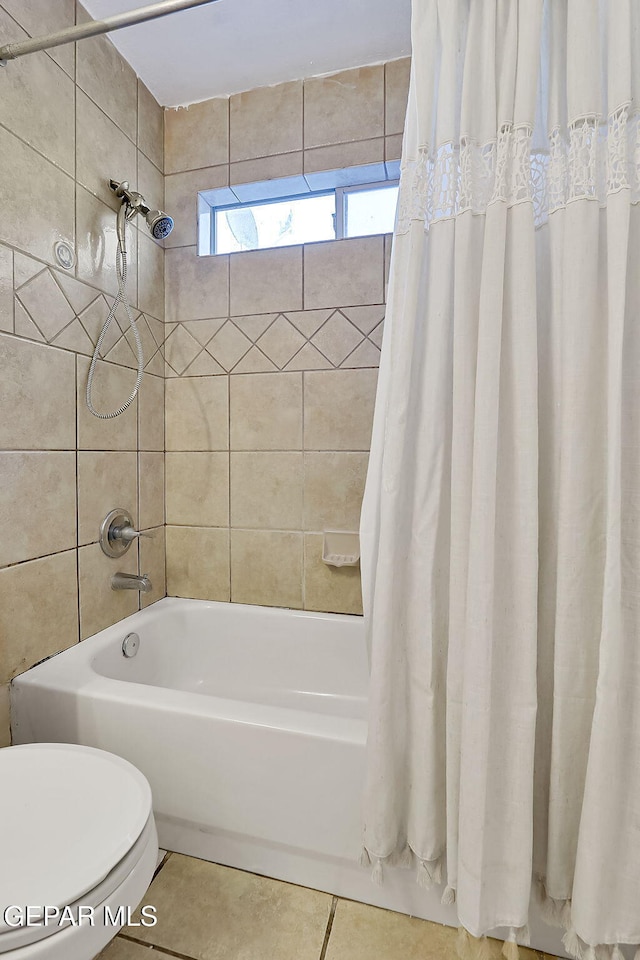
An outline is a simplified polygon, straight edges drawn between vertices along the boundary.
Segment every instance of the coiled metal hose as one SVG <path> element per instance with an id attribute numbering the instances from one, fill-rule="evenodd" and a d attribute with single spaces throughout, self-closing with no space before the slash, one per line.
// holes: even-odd
<path id="1" fill-rule="evenodd" d="M 116 270 L 118 282 L 118 293 L 110 309 L 109 313 L 98 338 L 89 369 L 86 391 L 86 401 L 88 409 L 95 417 L 105 420 L 116 418 L 125 412 L 133 402 L 137 395 L 142 382 L 144 367 L 144 357 L 141 339 L 137 324 L 132 315 L 126 293 L 127 271 L 126 232 L 127 210 L 128 204 L 123 203 L 118 212 L 117 226 L 118 240 L 116 255 Z M 138 366 L 136 383 L 129 397 L 124 404 L 113 412 L 101 412 L 95 409 L 92 399 L 93 382 L 97 363 L 100 358 L 101 348 L 111 323 L 115 318 L 119 304 L 124 306 L 135 341 Z"/>

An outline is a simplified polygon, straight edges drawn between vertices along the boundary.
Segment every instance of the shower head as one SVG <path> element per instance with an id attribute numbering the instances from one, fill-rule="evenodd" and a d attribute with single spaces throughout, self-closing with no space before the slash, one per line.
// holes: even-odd
<path id="1" fill-rule="evenodd" d="M 128 181 L 118 182 L 110 179 L 110 186 L 126 207 L 125 214 L 127 220 L 131 220 L 139 213 L 144 215 L 149 229 L 154 239 L 161 240 L 168 236 L 173 229 L 174 221 L 169 215 L 159 210 L 151 210 L 141 194 L 130 189 Z"/>
<path id="2" fill-rule="evenodd" d="M 173 218 L 167 214 L 159 210 L 148 210 L 145 216 L 146 222 L 153 237 L 158 240 L 166 238 L 171 232 L 174 226 Z"/>

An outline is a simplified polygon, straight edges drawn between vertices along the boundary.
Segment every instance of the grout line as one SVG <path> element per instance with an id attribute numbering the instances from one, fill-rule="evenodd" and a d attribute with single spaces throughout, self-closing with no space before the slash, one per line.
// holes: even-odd
<path id="1" fill-rule="evenodd" d="M 38 343 L 40 342 L 44 345 L 55 345 L 49 341 L 29 310 L 25 305 L 17 293 L 14 292 L 14 331 L 15 329 L 15 303 L 16 299 L 27 316 L 31 321 L 38 332 L 39 332 L 43 339 L 40 341 L 33 339 L 21 334 L 14 334 L 14 336 L 31 342 Z M 44 270 L 32 279 L 34 280 L 41 276 Z M 9 331 L 3 331 L 4 334 Z M 54 335 L 58 337 L 58 333 Z M 60 329 L 59 333 L 63 331 Z M 28 284 L 22 285 L 27 286 Z"/>
<path id="2" fill-rule="evenodd" d="M 202 167 L 189 167 L 185 170 L 173 170 L 169 173 L 165 173 L 164 177 L 180 177 L 188 173 L 200 173 L 206 170 L 214 170 L 219 167 L 234 167 L 241 163 L 258 163 L 263 160 L 276 160 L 280 157 L 290 157 L 303 151 L 297 146 L 294 150 L 282 150 L 278 153 L 266 153 L 260 157 L 246 157 L 242 160 L 224 160 L 220 163 L 209 163 Z M 324 144 L 318 148 L 310 148 L 323 150 L 327 147 L 337 147 L 350 146 L 354 143 L 358 144 L 371 142 L 384 138 L 378 137 L 368 137 L 363 140 L 350 140 L 334 143 Z M 236 186 L 241 186 L 241 183 L 228 183 L 225 185 L 232 189 Z M 314 170 L 313 173 L 324 173 L 324 170 Z M 213 187 L 214 190 L 221 190 L 223 187 Z M 294 176 L 304 176 L 303 172 Z M 171 110 L 173 108 L 169 107 L 165 109 Z"/>
<path id="3" fill-rule="evenodd" d="M 50 158 L 29 141 L 25 139 L 4 123 L 0 121 L 0 129 L 4 130 L 11 136 L 27 147 L 52 166 L 70 180 L 73 185 L 76 182 L 72 173 L 67 170 L 58 163 Z M 64 75 L 68 78 L 67 74 Z"/>
<path id="4" fill-rule="evenodd" d="M 65 67 L 62 66 L 53 56 L 49 50 L 37 51 L 47 55 L 48 58 L 70 79 L 75 82 L 75 48 L 74 51 L 74 76 L 70 75 Z M 7 9 L 3 7 L 3 12 L 26 34 L 26 38 L 34 39 L 35 34 L 29 32 Z M 74 9 L 74 25 L 76 15 Z M 74 42 L 74 49 L 76 45 Z"/>
<path id="5" fill-rule="evenodd" d="M 273 370 L 263 370 L 247 372 L 240 372 L 234 368 L 231 372 L 232 377 L 241 376 L 272 376 L 276 374 L 290 374 L 303 372 L 310 373 L 355 372 L 366 370 L 379 370 L 379 363 L 371 363 L 365 366 L 344 366 L 345 360 L 342 366 L 337 367 L 331 365 L 331 367 L 311 368 L 303 370 L 297 369 L 289 369 L 285 366 L 282 370 L 277 367 Z M 230 375 L 225 370 L 211 374 L 201 374 L 195 375 L 186 373 L 180 374 L 174 373 L 167 376 L 166 380 L 183 380 L 188 381 L 197 379 L 202 380 Z M 119 366 L 123 369 L 133 370 L 133 368 L 118 364 L 114 361 L 103 361 Z M 38 341 L 29 341 L 41 346 L 50 346 L 51 344 L 42 343 Z M 256 343 L 255 348 L 261 353 L 260 349 Z M 160 378 L 159 374 L 148 374 Z M 70 352 L 66 348 L 58 348 Z M 84 353 L 79 356 L 88 357 Z M 295 359 L 295 356 L 290 359 Z"/>
<path id="6" fill-rule="evenodd" d="M 68 296 L 62 287 L 59 279 L 60 275 L 60 269 L 48 268 L 52 278 L 73 312 L 75 318 L 80 320 L 80 316 L 71 302 Z M 93 300 L 80 310 L 82 314 L 92 306 L 101 294 L 96 291 L 96 295 Z M 64 275 L 77 282 L 83 284 L 83 281 L 78 281 L 71 273 L 67 272 Z M 21 289 L 30 284 L 35 277 L 22 285 Z M 90 290 L 96 290 L 92 287 L 89 287 Z M 88 331 L 85 330 L 88 336 Z"/>
<path id="7" fill-rule="evenodd" d="M 0 573 L 28 563 L 36 562 L 41 560 L 48 559 L 55 556 L 60 556 L 64 554 L 68 554 L 72 552 L 76 553 L 80 548 L 77 544 L 65 548 L 61 550 L 46 554 L 27 558 L 23 560 L 11 562 L 0 567 Z"/>
<path id="8" fill-rule="evenodd" d="M 245 525 L 234 525 L 231 529 L 238 532 L 255 533 L 276 533 L 289 535 L 294 534 L 301 534 L 305 532 L 316 534 L 322 532 L 313 530 L 309 531 L 304 531 L 297 527 L 288 528 L 262 527 L 248 527 Z M 198 524 L 190 524 L 182 522 L 170 521 L 168 526 L 185 530 L 191 529 L 198 530 L 215 530 L 224 531 L 229 529 L 226 525 Z M 98 541 L 94 541 L 94 544 Z"/>
<path id="9" fill-rule="evenodd" d="M 15 251 L 9 247 L 11 270 L 11 288 L 12 292 L 11 303 L 11 313 L 10 320 L 11 328 L 9 332 L 15 335 L 16 301 L 17 297 L 15 285 L 15 273 L 16 269 L 15 260 Z"/>
<path id="10" fill-rule="evenodd" d="M 286 371 L 286 365 L 281 369 L 276 366 L 273 360 L 269 357 L 267 355 L 257 342 L 252 345 L 265 359 L 269 363 L 273 364 L 275 368 L 274 370 L 258 371 L 254 371 L 250 374 L 253 375 L 257 372 L 270 373 L 270 374 L 282 372 L 299 372 L 297 371 Z M 287 362 L 287 364 L 291 362 L 299 351 L 297 351 L 295 355 Z M 237 374 L 237 370 L 235 368 L 229 373 L 233 373 Z"/>
<path id="11" fill-rule="evenodd" d="M 195 449 L 184 448 L 167 450 L 165 455 L 184 454 L 203 454 L 224 453 L 277 454 L 288 453 L 341 454 L 349 454 L 370 453 L 370 449 L 361 447 L 335 448 L 300 447 L 296 448 L 258 448 L 254 447 L 249 448 L 243 447 L 235 447 L 231 449 L 218 447 L 210 449 Z M 112 453 L 121 451 L 106 450 L 100 452 Z M 97 452 L 92 449 L 87 452 Z M 162 452 L 160 451 L 145 451 L 149 452 Z M 38 452 L 51 452 L 50 450 Z"/>
<path id="12" fill-rule="evenodd" d="M 5 336 L 26 343 L 32 344 L 38 347 L 51 348 L 62 353 L 75 357 L 82 358 L 90 362 L 91 356 L 80 351 L 70 349 L 70 348 L 61 346 L 54 342 L 50 342 L 46 340 L 40 341 L 21 334 L 17 334 L 7 330 L 0 330 L 0 336 Z M 135 371 L 135 367 L 105 358 L 101 358 L 100 362 L 109 364 L 122 370 Z M 160 380 L 165 380 L 160 374 L 155 374 L 149 371 L 145 370 L 145 374 Z M 20 300 L 21 305 L 36 327 L 37 325 Z M 115 346 L 124 338 L 120 337 Z M 154 358 L 159 351 L 155 351 Z M 82 324 L 84 330 L 89 335 Z"/>
<path id="13" fill-rule="evenodd" d="M 338 904 L 338 897 L 333 896 L 324 939 L 320 955 L 319 960 L 325 960 L 333 925 L 337 906 Z"/>
<path id="14" fill-rule="evenodd" d="M 301 308 L 303 312 L 306 308 L 305 283 L 305 274 L 306 252 L 307 244 L 302 244 L 301 247 Z"/>
<path id="15" fill-rule="evenodd" d="M 139 76 L 136 76 L 136 143 L 136 167 L 137 185 L 137 189 L 140 189 L 139 178 L 139 155 L 141 151 L 140 144 L 140 94 L 141 80 Z"/>
<path id="16" fill-rule="evenodd" d="M 367 137 L 352 141 L 340 141 L 308 147 L 297 148 L 289 150 L 283 150 L 274 154 L 266 154 L 255 157 L 248 157 L 241 160 L 231 160 L 178 170 L 173 170 L 163 175 L 167 177 L 180 176 L 184 174 L 190 174 L 226 166 L 230 167 L 242 163 L 252 163 L 267 160 L 273 160 L 282 157 L 289 157 L 295 154 L 318 150 L 324 150 L 328 148 L 351 146 L 374 142 L 385 139 L 385 134 L 372 137 Z M 308 172 L 311 174 L 326 172 L 322 170 Z M 238 184 L 226 184 L 232 187 Z M 302 177 L 307 172 L 303 170 Z M 384 159 L 380 161 L 374 161 L 384 163 Z M 165 108 L 166 111 L 174 108 Z"/>
<path id="17" fill-rule="evenodd" d="M 14 447 L 4 446 L 0 451 L 0 456 L 6 453 L 18 452 L 31 453 L 45 453 L 60 452 L 75 453 L 76 451 L 90 453 L 106 453 L 111 455 L 121 453 L 131 453 L 135 454 L 138 451 L 133 447 L 113 447 L 109 448 L 87 447 L 56 447 L 52 448 L 44 447 L 38 447 L 30 448 L 22 446 Z M 164 451 L 153 448 L 142 452 L 160 453 Z M 202 452 L 219 452 L 215 450 Z M 194 452 L 187 450 L 178 452 Z"/>
<path id="18" fill-rule="evenodd" d="M 231 367 L 229 370 L 225 371 L 226 375 L 230 375 L 237 370 L 236 369 L 239 365 L 253 348 L 253 347 L 258 345 L 251 343 L 248 348 Z M 221 366 L 223 365 L 217 360 L 215 361 Z M 213 356 L 212 353 L 208 355 Z M 261 353 L 264 353 L 259 349 Z M 208 353 L 210 351 L 204 351 Z M 275 372 L 274 370 L 269 372 Z M 231 320 L 227 322 L 232 322 Z M 266 359 L 270 360 L 268 357 Z M 269 361 L 272 363 L 274 361 Z M 215 360 L 215 357 L 212 358 Z"/>
<path id="19" fill-rule="evenodd" d="M 56 345 L 55 341 L 59 338 L 61 334 L 67 331 L 70 327 L 74 326 L 76 322 L 79 318 L 74 314 L 72 319 L 57 331 L 51 340 L 45 340 L 46 345 Z M 71 351 L 77 353 L 78 355 L 79 351 Z M 35 322 L 31 316 L 32 320 L 36 326 Z M 83 329 L 84 330 L 83 324 L 80 324 Z M 84 332 L 86 333 L 86 329 Z"/>
<path id="20" fill-rule="evenodd" d="M 132 138 L 120 125 L 113 117 L 109 115 L 103 107 L 92 97 L 80 83 L 76 79 L 76 87 L 111 124 L 125 137 L 128 142 L 134 146 L 136 146 L 136 139 Z M 147 158 L 152 163 L 157 167 L 153 160 L 151 158 Z"/>
<path id="21" fill-rule="evenodd" d="M 177 958 L 177 960 L 198 960 L 190 955 L 180 953 L 172 950 L 164 946 L 149 943 L 130 934 L 121 933 L 117 936 L 126 941 L 141 945 L 146 948 L 151 952 L 159 951 L 171 957 Z"/>

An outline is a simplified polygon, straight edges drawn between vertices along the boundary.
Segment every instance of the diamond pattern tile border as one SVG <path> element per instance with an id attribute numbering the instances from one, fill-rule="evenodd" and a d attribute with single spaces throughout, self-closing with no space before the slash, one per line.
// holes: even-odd
<path id="1" fill-rule="evenodd" d="M 113 299 L 97 289 L 87 284 L 16 251 L 14 255 L 15 319 L 14 333 L 25 338 L 51 344 L 74 353 L 91 356 Z M 103 343 L 101 353 L 104 359 L 123 366 L 136 367 L 136 348 L 125 311 L 120 307 Z M 165 324 L 132 308 L 132 314 L 140 332 L 145 360 L 145 369 L 161 376 L 164 368 L 163 346 L 165 339 Z"/>
<path id="2" fill-rule="evenodd" d="M 165 343 L 166 375 L 171 377 L 212 375 L 230 373 L 267 372 L 378 367 L 379 361 L 384 305 L 339 310 L 314 310 L 236 318 L 194 321 L 168 325 Z"/>
<path id="3" fill-rule="evenodd" d="M 385 306 L 376 304 L 340 309 L 308 310 L 167 324 L 134 310 L 144 349 L 146 371 L 170 377 L 223 375 L 230 373 L 297 371 L 327 369 L 353 369 L 378 366 Z M 90 356 L 112 301 L 106 293 L 16 251 L 14 262 L 16 295 L 15 334 L 53 344 L 65 350 Z M 135 345 L 124 311 L 120 310 L 103 345 L 102 356 L 108 361 L 131 367 L 136 365 Z"/>

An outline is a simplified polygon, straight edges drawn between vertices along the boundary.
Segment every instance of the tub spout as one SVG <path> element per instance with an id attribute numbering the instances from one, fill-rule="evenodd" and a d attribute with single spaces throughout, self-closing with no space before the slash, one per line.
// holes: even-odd
<path id="1" fill-rule="evenodd" d="M 152 584 L 147 574 L 141 576 L 120 572 L 116 572 L 111 579 L 111 586 L 112 590 L 137 590 L 143 593 L 149 593 L 152 589 Z"/>

